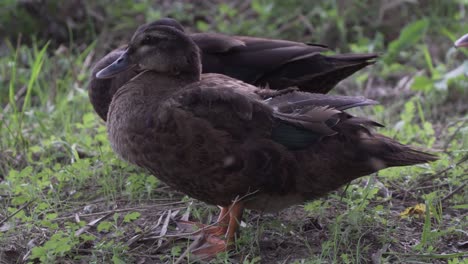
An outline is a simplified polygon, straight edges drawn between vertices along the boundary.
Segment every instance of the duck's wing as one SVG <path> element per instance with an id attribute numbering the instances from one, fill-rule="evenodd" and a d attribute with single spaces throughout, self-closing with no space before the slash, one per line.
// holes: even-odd
<path id="1" fill-rule="evenodd" d="M 291 149 L 303 149 L 308 147 L 319 141 L 323 137 L 340 134 L 345 137 L 353 135 L 360 131 L 370 134 L 368 126 L 382 126 L 381 124 L 366 118 L 353 116 L 343 111 L 351 108 L 377 104 L 377 102 L 363 97 L 340 96 L 306 93 L 305 92 L 293 91 L 293 92 L 266 99 L 265 103 L 272 107 L 273 111 L 273 116 L 279 121 L 279 125 L 273 130 L 272 137 L 274 141 L 279 142 Z"/>
<path id="2" fill-rule="evenodd" d="M 231 36 L 222 34 L 214 33 L 195 33 L 190 35 L 191 37 L 197 45 L 204 53 L 211 54 L 219 53 L 220 54 L 228 52 L 238 47 L 242 47 L 246 45 L 244 41 L 235 38 Z"/>
<path id="3" fill-rule="evenodd" d="M 323 137 L 357 130 L 368 131 L 366 126 L 381 126 L 381 125 L 365 118 L 356 118 L 342 111 L 354 107 L 377 104 L 377 102 L 361 97 L 334 96 L 293 91 L 285 94 L 265 99 L 258 95 L 258 88 L 228 77 L 216 74 L 208 74 L 201 81 L 185 87 L 183 91 L 176 95 L 174 103 L 180 108 L 209 123 L 213 127 L 222 130 L 236 138 L 244 140 L 251 137 L 260 137 L 266 140 L 271 140 L 293 149 L 307 148 Z"/>
<path id="4" fill-rule="evenodd" d="M 327 95 L 310 93 L 298 91 L 293 91 L 293 92 L 282 94 L 278 96 L 273 96 L 270 98 L 266 98 L 267 104 L 277 109 L 282 112 L 290 111 L 290 112 L 294 111 L 301 110 L 305 107 L 311 106 L 320 107 L 326 106 L 340 110 L 345 110 L 350 108 L 362 106 L 373 105 L 378 104 L 378 102 L 361 96 L 345 96 Z"/>
<path id="5" fill-rule="evenodd" d="M 190 35 L 202 51 L 203 69 L 204 73 L 221 73 L 254 85 L 259 80 L 267 73 L 279 68 L 286 63 L 304 56 L 312 56 L 328 49 L 321 46 L 309 46 L 305 44 L 296 42 L 280 40 L 274 40 L 250 37 L 240 37 L 214 33 L 200 33 Z"/>
<path id="6" fill-rule="evenodd" d="M 296 86 L 305 91 L 313 92 L 326 93 L 335 86 L 338 82 L 367 65 L 372 64 L 377 56 L 376 54 L 348 54 L 328 56 L 320 54 L 329 50 L 326 46 L 314 44 L 308 44 L 290 41 L 242 36 L 231 36 L 214 33 L 199 33 L 190 35 L 202 50 L 203 58 L 203 72 L 208 73 L 220 73 L 256 85 L 264 86 L 268 85 L 271 89 L 282 89 L 292 86 Z"/>
<path id="7" fill-rule="evenodd" d="M 258 88 L 238 80 L 223 75 L 215 74 L 204 74 L 201 81 L 187 86 L 180 92 L 173 96 L 173 103 L 179 108 L 190 113 L 196 118 L 203 119 L 203 122 L 209 122 L 211 126 L 230 134 L 238 138 L 248 137 L 248 133 L 264 133 L 271 125 L 271 108 L 267 105 L 263 104 L 260 96 L 255 93 Z"/>

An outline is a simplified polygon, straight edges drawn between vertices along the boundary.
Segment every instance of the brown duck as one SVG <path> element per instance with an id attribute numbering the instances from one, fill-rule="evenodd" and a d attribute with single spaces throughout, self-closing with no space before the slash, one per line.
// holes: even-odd
<path id="1" fill-rule="evenodd" d="M 355 72 L 372 63 L 377 56 L 376 54 L 347 54 L 327 56 L 320 53 L 329 50 L 323 45 L 309 45 L 302 43 L 280 40 L 240 36 L 231 36 L 213 33 L 197 33 L 189 35 L 199 47 L 201 51 L 203 66 L 203 73 L 220 73 L 257 86 L 264 86 L 268 85 L 270 89 L 279 89 L 294 86 L 304 91 L 319 93 L 327 93 L 339 82 Z M 95 110 L 103 120 L 106 120 L 108 108 L 112 98 L 117 89 L 141 71 L 136 68 L 130 69 L 110 79 L 103 80 L 94 78 L 96 73 L 114 61 L 128 48 L 124 46 L 113 51 L 97 62 L 93 70 L 89 88 L 89 94 L 91 102 Z M 165 18 L 140 27 L 136 32 L 140 32 L 157 25 L 164 25 L 174 27 L 184 32 L 184 29 L 176 20 Z"/>
<path id="2" fill-rule="evenodd" d="M 138 64 L 142 72 L 120 88 L 113 97 L 107 118 L 108 137 L 114 150 L 121 158 L 148 170 L 171 187 L 199 200 L 222 207 L 218 225 L 203 231 L 206 238 L 201 246 L 192 252 L 200 257 L 210 257 L 231 247 L 244 208 L 273 212 L 320 197 L 355 179 L 388 167 L 412 165 L 437 160 L 435 156 L 401 144 L 392 139 L 371 131 L 369 127 L 381 125 L 366 118 L 352 116 L 344 111 L 350 108 L 375 104 L 377 102 L 360 97 L 333 96 L 288 90 L 281 92 L 258 88 L 238 80 L 219 74 L 201 74 L 200 52 L 194 40 L 174 27 L 155 25 L 138 31 L 132 38 L 127 50 L 112 64 L 97 73 L 97 78 L 107 78 Z"/>

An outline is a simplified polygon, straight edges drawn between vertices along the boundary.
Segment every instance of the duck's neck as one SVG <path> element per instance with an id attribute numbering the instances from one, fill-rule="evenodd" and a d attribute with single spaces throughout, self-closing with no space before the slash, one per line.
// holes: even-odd
<path id="1" fill-rule="evenodd" d="M 181 63 L 178 68 L 178 73 L 172 76 L 172 77 L 180 80 L 184 80 L 188 83 L 199 81 L 201 78 L 202 69 L 201 58 L 200 53 L 198 47 L 194 44 L 193 43 L 194 48 L 186 58 L 185 56 L 185 63 Z"/>
<path id="2" fill-rule="evenodd" d="M 154 94 L 158 94 L 159 98 L 166 98 L 171 96 L 179 91 L 185 89 L 187 85 L 200 81 L 201 75 L 197 72 L 181 72 L 176 75 L 170 75 L 153 72 L 149 71 L 149 72 L 145 74 L 151 74 L 152 79 L 156 80 L 153 86 L 147 86 L 149 91 Z"/>
<path id="3" fill-rule="evenodd" d="M 159 104 L 159 102 L 163 102 L 175 93 L 185 88 L 185 86 L 200 80 L 200 76 L 192 73 L 180 73 L 176 75 L 170 75 L 157 72 L 150 70 L 145 70 L 135 77 L 116 92 L 113 97 L 112 101 L 120 100 L 122 95 L 127 98 L 130 98 L 124 100 L 135 100 L 139 101 L 143 100 L 146 101 L 151 100 L 150 104 L 154 106 Z"/>
<path id="4" fill-rule="evenodd" d="M 197 71 L 193 71 L 191 72 L 182 72 L 177 75 L 171 76 L 169 78 L 174 80 L 174 81 L 179 83 L 182 84 L 187 85 L 201 80 L 201 74 Z M 180 88 L 183 88 L 183 86 L 180 86 Z"/>

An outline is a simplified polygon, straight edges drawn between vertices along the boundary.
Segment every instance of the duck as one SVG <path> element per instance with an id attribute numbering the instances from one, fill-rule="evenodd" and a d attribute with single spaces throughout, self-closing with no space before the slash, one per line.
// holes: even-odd
<path id="1" fill-rule="evenodd" d="M 267 86 L 271 89 L 277 90 L 293 86 L 305 91 L 319 93 L 327 93 L 341 81 L 357 71 L 375 62 L 378 54 L 342 54 L 329 56 L 321 54 L 329 50 L 326 46 L 317 44 L 308 44 L 284 40 L 242 36 L 233 36 L 217 33 L 195 33 L 190 35 L 201 51 L 203 73 L 220 73 L 257 86 Z M 108 79 L 101 79 L 95 78 L 96 73 L 103 69 L 122 55 L 127 46 L 123 46 L 112 51 L 97 62 L 92 70 L 88 90 L 90 100 L 97 114 L 105 121 L 107 117 L 108 108 L 114 94 L 122 85 L 140 72 L 139 68 L 134 68 Z M 136 31 L 143 31 L 157 25 L 170 26 L 184 32 L 184 27 L 176 20 L 169 18 L 164 18 L 141 26 Z"/>
<path id="2" fill-rule="evenodd" d="M 374 105 L 378 102 L 363 97 L 341 96 L 303 92 L 294 88 L 279 91 L 258 87 L 228 76 L 214 73 L 202 74 L 201 50 L 191 36 L 171 26 L 154 25 L 135 32 L 126 50 L 112 63 L 98 72 L 96 78 L 108 78 L 138 66 L 141 72 L 120 87 L 112 97 L 106 123 L 109 140 L 114 151 L 119 157 L 137 166 L 144 168 L 170 187 L 200 201 L 221 207 L 217 224 L 207 226 L 200 223 L 203 240 L 200 245 L 192 250 L 192 254 L 201 259 L 208 259 L 232 249 L 244 209 L 274 212 L 321 197 L 356 179 L 389 167 L 413 165 L 437 160 L 437 156 L 374 132 L 372 128 L 383 126 L 371 119 L 351 115 L 346 111 L 351 108 Z"/>
<path id="3" fill-rule="evenodd" d="M 454 43 L 455 47 L 459 48 L 464 47 L 468 47 L 468 34 L 465 34 L 465 35 L 461 37 Z"/>

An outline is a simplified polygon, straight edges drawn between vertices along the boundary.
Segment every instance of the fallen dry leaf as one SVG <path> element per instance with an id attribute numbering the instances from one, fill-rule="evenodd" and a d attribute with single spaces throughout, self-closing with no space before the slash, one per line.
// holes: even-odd
<path id="1" fill-rule="evenodd" d="M 425 204 L 419 203 L 421 204 L 416 204 L 415 206 L 406 208 L 403 212 L 400 213 L 400 217 L 405 218 L 415 215 L 419 216 L 423 216 L 426 212 L 426 208 Z"/>

